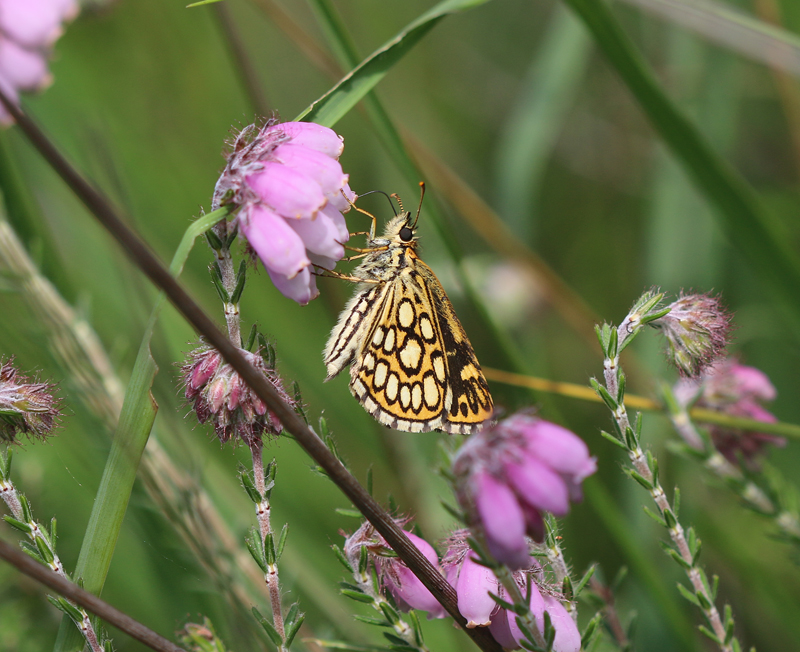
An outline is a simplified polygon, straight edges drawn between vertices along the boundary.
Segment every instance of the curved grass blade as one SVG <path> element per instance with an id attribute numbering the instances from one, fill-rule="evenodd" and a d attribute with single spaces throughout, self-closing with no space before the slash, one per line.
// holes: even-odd
<path id="1" fill-rule="evenodd" d="M 385 75 L 400 60 L 445 16 L 484 4 L 487 0 L 444 0 L 411 23 L 394 37 L 369 56 L 329 91 L 294 119 L 318 123 L 330 128 L 366 95 Z"/>
<path id="2" fill-rule="evenodd" d="M 73 577 L 83 580 L 83 588 L 99 596 L 104 584 L 139 466 L 140 460 L 151 431 L 158 407 L 150 392 L 158 368 L 150 353 L 150 341 L 165 298 L 163 291 L 158 297 L 149 319 L 126 392 L 118 424 L 87 527 Z M 174 255 L 170 270 L 176 276 L 181 272 L 195 239 L 225 216 L 230 210 L 226 207 L 199 218 L 187 230 Z M 54 649 L 58 652 L 81 650 L 85 641 L 68 616 L 63 617 Z"/>
<path id="3" fill-rule="evenodd" d="M 785 238 L 778 237 L 771 221 L 772 217 L 764 208 L 753 190 L 733 167 L 713 151 L 703 136 L 663 91 L 651 70 L 644 61 L 607 6 L 599 0 L 564 0 L 579 15 L 594 36 L 596 42 L 639 103 L 656 130 L 708 201 L 717 208 L 716 214 L 729 241 L 742 252 L 754 270 L 785 302 L 792 311 L 797 323 L 800 319 L 800 262 Z"/>
<path id="4" fill-rule="evenodd" d="M 788 31 L 769 24 L 728 5 L 710 0 L 621 0 L 627 4 L 632 5 L 692 31 L 711 41 L 751 59 L 800 77 L 800 37 Z"/>

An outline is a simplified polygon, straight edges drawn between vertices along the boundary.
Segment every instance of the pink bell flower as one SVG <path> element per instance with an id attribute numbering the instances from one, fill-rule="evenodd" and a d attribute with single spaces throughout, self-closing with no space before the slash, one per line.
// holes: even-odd
<path id="1" fill-rule="evenodd" d="M 217 183 L 212 204 L 215 210 L 225 202 L 241 206 L 237 218 L 240 231 L 266 268 L 272 281 L 281 293 L 304 306 L 318 295 L 313 267 L 331 270 L 344 255 L 344 244 L 350 236 L 342 213 L 348 211 L 356 196 L 348 187 L 348 175 L 344 173 L 338 159 L 343 150 L 343 141 L 334 131 L 318 124 L 298 122 L 278 123 L 270 121 L 264 127 L 248 126 L 234 140 L 226 167 Z"/>
<path id="2" fill-rule="evenodd" d="M 453 470 L 456 477 L 458 498 L 472 525 L 482 532 L 491 555 L 514 570 L 530 566 L 529 546 L 525 535 L 541 542 L 544 532 L 542 513 L 547 511 L 561 517 L 568 513 L 570 502 L 582 499 L 581 482 L 596 470 L 596 460 L 589 455 L 588 447 L 578 436 L 564 428 L 522 412 L 487 427 L 471 437 L 454 458 Z"/>
<path id="3" fill-rule="evenodd" d="M 75 0 L 0 0 L 0 87 L 8 97 L 16 102 L 19 91 L 38 91 L 48 86 L 52 80 L 47 64 L 53 44 L 63 32 L 63 23 L 77 16 L 79 7 Z M 0 124 L 8 125 L 13 121 L 10 115 L 0 104 Z"/>

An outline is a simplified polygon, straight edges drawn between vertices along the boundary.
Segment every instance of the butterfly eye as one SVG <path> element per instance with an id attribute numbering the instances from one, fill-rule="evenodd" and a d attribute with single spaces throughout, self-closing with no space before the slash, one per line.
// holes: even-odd
<path id="1" fill-rule="evenodd" d="M 413 237 L 413 230 L 408 227 L 402 227 L 399 233 L 399 236 L 402 241 L 407 242 L 411 241 Z"/>

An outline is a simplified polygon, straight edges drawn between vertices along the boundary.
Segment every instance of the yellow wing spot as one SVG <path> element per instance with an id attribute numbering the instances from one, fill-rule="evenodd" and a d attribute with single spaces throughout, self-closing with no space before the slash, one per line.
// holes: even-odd
<path id="1" fill-rule="evenodd" d="M 374 356 L 370 353 L 365 357 L 364 361 L 364 365 L 368 370 L 372 370 L 374 368 L 375 364 L 375 360 Z"/>
<path id="2" fill-rule="evenodd" d="M 386 334 L 383 345 L 383 349 L 385 353 L 389 354 L 393 351 L 395 343 L 395 328 L 389 328 Z"/>
<path id="3" fill-rule="evenodd" d="M 416 412 L 420 410 L 422 403 L 422 385 L 418 382 L 414 383 L 411 394 L 411 401 L 413 410 Z"/>
<path id="4" fill-rule="evenodd" d="M 440 391 L 433 376 L 429 375 L 425 377 L 423 382 L 424 386 L 424 398 L 426 406 L 433 410 L 436 408 L 439 402 L 440 395 Z"/>
<path id="5" fill-rule="evenodd" d="M 399 356 L 402 364 L 407 368 L 415 369 L 418 367 L 420 359 L 422 355 L 422 350 L 419 343 L 416 339 L 408 339 L 402 348 L 399 352 Z"/>
<path id="6" fill-rule="evenodd" d="M 422 317 L 420 320 L 420 330 L 423 337 L 426 341 L 433 340 L 434 336 L 434 332 L 433 327 L 430 321 L 427 317 Z"/>
<path id="7" fill-rule="evenodd" d="M 408 300 L 404 300 L 399 304 L 398 315 L 398 320 L 401 326 L 405 328 L 409 328 L 413 324 L 415 316 L 412 303 Z"/>
<path id="8" fill-rule="evenodd" d="M 374 376 L 373 381 L 373 386 L 377 389 L 381 389 L 385 385 L 387 378 L 388 370 L 388 366 L 386 362 L 380 361 L 376 367 Z"/>
<path id="9" fill-rule="evenodd" d="M 433 360 L 433 367 L 436 377 L 440 381 L 438 382 L 444 383 L 445 379 L 445 372 L 444 359 L 442 355 L 437 355 Z"/>
<path id="10" fill-rule="evenodd" d="M 477 379 L 479 376 L 478 372 L 474 365 L 468 363 L 461 371 L 461 379 L 464 380 Z"/>
<path id="11" fill-rule="evenodd" d="M 374 346 L 379 347 L 383 340 L 384 335 L 384 331 L 382 327 L 377 327 L 373 336 L 372 342 Z"/>
<path id="12" fill-rule="evenodd" d="M 400 401 L 401 405 L 404 409 L 408 409 L 411 402 L 411 392 L 407 384 L 403 384 L 400 390 Z"/>
<path id="13" fill-rule="evenodd" d="M 396 373 L 391 373 L 388 379 L 386 387 L 386 395 L 389 400 L 393 402 L 397 399 L 397 395 L 399 386 L 399 379 Z"/>

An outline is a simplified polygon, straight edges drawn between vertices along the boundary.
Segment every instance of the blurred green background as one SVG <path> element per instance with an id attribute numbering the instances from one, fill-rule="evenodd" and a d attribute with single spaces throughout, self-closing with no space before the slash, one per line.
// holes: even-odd
<path id="1" fill-rule="evenodd" d="M 420 162 L 431 196 L 444 210 L 441 230 L 421 217 L 422 256 L 444 283 L 483 365 L 581 384 L 602 371 L 601 355 L 589 334 L 594 319 L 619 322 L 644 288 L 714 290 L 736 315 L 732 353 L 769 374 L 779 392 L 771 409 L 782 421 L 799 422 L 800 319 L 721 229 L 718 212 L 692 184 L 581 23 L 563 6 L 550 1 L 496 0 L 444 19 L 377 85 L 376 94 Z M 77 166 L 113 199 L 161 258 L 168 261 L 193 216 L 208 208 L 226 137 L 257 117 L 257 103 L 288 121 L 335 84 L 336 58 L 312 7 L 302 2 L 239 0 L 191 9 L 174 0 L 125 1 L 87 7 L 56 44 L 53 86 L 24 105 Z M 178 390 L 178 366 L 196 338 L 172 307 L 166 308 L 156 330 L 152 350 L 159 369 L 153 392 L 159 407 L 155 437 L 189 484 L 171 478 L 175 502 L 166 511 L 137 483 L 102 597 L 166 636 L 207 613 L 232 650 L 266 649 L 248 613 L 252 603 L 267 611 L 266 600 L 245 574 L 255 571 L 240 543 L 254 516 L 235 474 L 247 451 L 221 448 L 208 429 L 196 425 Z M 656 74 L 661 87 L 755 190 L 782 242 L 796 252 L 800 236 L 800 97 L 797 80 L 637 8 L 615 3 L 612 10 Z M 620 452 L 598 435 L 610 425 L 607 411 L 597 405 L 491 384 L 496 403 L 509 409 L 534 403 L 544 417 L 566 424 L 586 440 L 601 469 L 587 484 L 588 499 L 563 520 L 563 547 L 578 575 L 594 560 L 610 580 L 622 565 L 632 570 L 618 592 L 618 607 L 625 623 L 637 611 L 636 650 L 707 649 L 695 627 L 700 615 L 674 589 L 683 574 L 659 549 L 663 531 L 641 512 L 647 493 L 622 475 Z M 444 536 L 453 523 L 437 502 L 448 490 L 429 470 L 439 461 L 438 436 L 390 432 L 370 419 L 348 393 L 345 374 L 325 385 L 320 352 L 351 288 L 342 282 L 322 280 L 320 298 L 303 308 L 279 295 L 263 270 L 250 275 L 241 307 L 246 330 L 254 323 L 275 342 L 284 379 L 298 382 L 313 423 L 323 411 L 349 467 L 362 480 L 373 467 L 377 498 L 393 495 L 430 541 Z M 69 305 L 95 329 L 123 387 L 128 379 L 156 293 L 14 127 L 0 135 L 0 184 L 9 217 L 28 253 Z M 772 538 L 773 526 L 738 505 L 736 497 L 665 446 L 675 437 L 663 416 L 647 415 L 644 439 L 660 459 L 664 486 L 681 485 L 683 523 L 694 524 L 704 543 L 703 564 L 720 578 L 720 603 L 731 602 L 741 640 L 762 650 L 800 649 L 800 575 L 790 547 Z M 40 521 L 59 520 L 59 551 L 68 569 L 74 566 L 110 444 L 109 422 L 90 408 L 49 343 L 49 332 L 13 273 L 0 277 L 0 356 L 16 355 L 18 366 L 58 383 L 67 408 L 58 437 L 17 450 L 14 473 Z M 283 584 L 309 615 L 301 636 L 377 642 L 378 633 L 350 618 L 354 604 L 336 594 L 342 570 L 329 549 L 359 522 L 333 511 L 350 505 L 328 481 L 309 471 L 310 461 L 294 442 L 282 439 L 264 453 L 279 460 L 272 522 L 289 524 L 289 540 L 281 572 Z M 387 152 L 359 106 L 335 125 L 347 144 L 341 160 L 354 191 L 398 192 L 408 205 L 417 201 L 416 184 Z M 61 619 L 35 584 L 0 564 L 0 649 L 25 652 L 51 648 Z M 339 0 L 335 4 L 361 56 L 369 54 L 434 4 L 420 1 Z M 658 379 L 674 380 L 653 337 L 644 337 L 628 353 L 629 391 L 653 396 Z M 219 301 L 209 279 L 210 249 L 198 244 L 181 279 L 208 312 L 220 319 Z M 800 32 L 800 4 L 791 0 L 739 0 L 724 3 L 762 17 L 780 16 L 785 29 Z M 469 649 L 470 642 L 445 621 L 425 625 L 431 650 Z M 232 538 L 218 542 L 195 500 L 201 487 Z M 788 478 L 797 480 L 798 443 L 792 442 L 769 458 Z M 385 199 L 372 195 L 359 205 L 386 217 Z M 117 650 L 144 649 L 112 629 Z M 478 197 L 503 220 L 508 234 L 487 219 Z M 511 261 L 509 243 L 530 250 Z M 182 536 L 187 518 L 197 528 Z M 253 68 L 244 72 L 241 52 Z M 354 215 L 350 230 L 363 229 Z"/>

